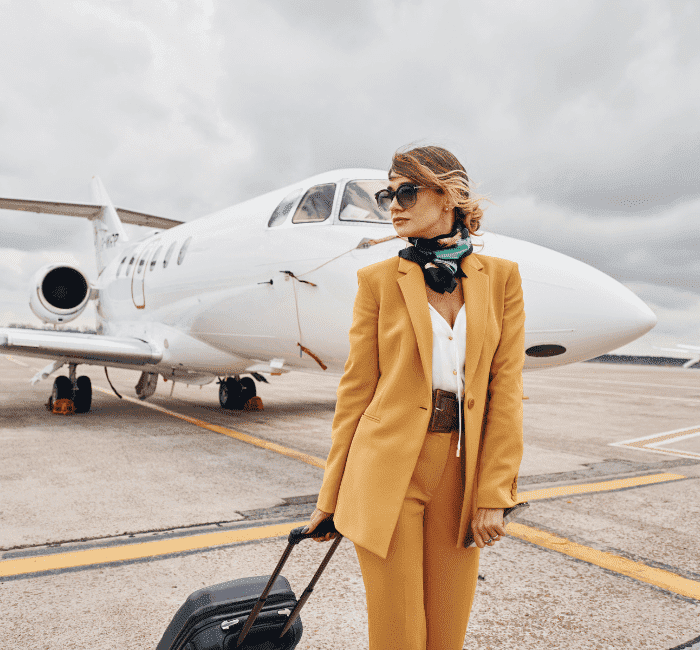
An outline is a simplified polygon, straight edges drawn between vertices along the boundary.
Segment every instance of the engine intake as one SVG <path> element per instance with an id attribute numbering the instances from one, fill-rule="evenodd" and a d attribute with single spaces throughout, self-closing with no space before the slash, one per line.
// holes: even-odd
<path id="1" fill-rule="evenodd" d="M 92 295 L 92 290 L 90 284 L 84 274 L 76 268 L 65 264 L 52 264 L 44 267 L 37 272 L 32 281 L 32 289 L 30 299 L 30 307 L 36 316 L 46 323 L 57 324 L 70 322 L 79 316 L 84 310 Z"/>

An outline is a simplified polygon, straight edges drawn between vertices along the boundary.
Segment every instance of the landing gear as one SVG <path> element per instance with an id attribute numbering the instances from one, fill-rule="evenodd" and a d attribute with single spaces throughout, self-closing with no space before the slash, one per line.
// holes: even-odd
<path id="1" fill-rule="evenodd" d="M 221 407 L 225 409 L 229 409 L 242 410 L 252 397 L 256 397 L 257 393 L 255 383 L 253 379 L 249 377 L 245 377 L 240 379 L 229 377 L 224 380 L 219 380 L 219 399 Z"/>
<path id="2" fill-rule="evenodd" d="M 59 376 L 55 378 L 51 395 L 49 398 L 48 407 L 50 411 L 55 411 L 54 406 L 58 400 L 69 400 L 73 402 L 75 412 L 80 413 L 85 413 L 90 410 L 92 398 L 92 393 L 91 380 L 86 376 L 81 376 L 76 378 L 76 364 L 69 364 L 69 377 Z"/>
<path id="3" fill-rule="evenodd" d="M 77 378 L 77 381 L 73 399 L 75 406 L 76 413 L 85 413 L 89 411 L 91 406 L 92 394 L 91 379 L 86 376 L 81 376 Z"/>

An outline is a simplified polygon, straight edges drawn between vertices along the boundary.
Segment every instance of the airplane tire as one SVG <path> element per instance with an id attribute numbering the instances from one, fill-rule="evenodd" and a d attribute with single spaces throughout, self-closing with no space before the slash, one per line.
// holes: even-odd
<path id="1" fill-rule="evenodd" d="M 221 407 L 227 409 L 242 409 L 244 402 L 242 402 L 243 392 L 241 382 L 233 378 L 229 377 L 224 381 L 220 383 L 219 390 L 219 399 Z"/>
<path id="2" fill-rule="evenodd" d="M 73 395 L 72 384 L 69 378 L 64 376 L 59 376 L 55 378 L 51 395 L 51 403 L 55 402 L 59 399 L 73 399 Z"/>
<path id="3" fill-rule="evenodd" d="M 74 399 L 75 409 L 77 413 L 85 413 L 89 411 L 91 406 L 92 394 L 91 379 L 86 376 L 81 376 L 77 378 L 77 388 Z"/>
<path id="4" fill-rule="evenodd" d="M 255 382 L 251 377 L 245 377 L 241 379 L 242 397 L 242 401 L 244 405 L 250 398 L 257 396 L 257 392 Z"/>

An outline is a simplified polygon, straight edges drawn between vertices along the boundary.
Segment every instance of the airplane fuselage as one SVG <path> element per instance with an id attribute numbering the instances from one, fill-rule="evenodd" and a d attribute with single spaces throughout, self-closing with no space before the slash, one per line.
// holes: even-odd
<path id="1" fill-rule="evenodd" d="M 163 359 L 149 371 L 192 384 L 211 380 L 213 376 L 242 373 L 257 363 L 257 371 L 269 370 L 270 361 L 283 362 L 283 369 L 341 374 L 348 352 L 348 337 L 358 269 L 396 255 L 406 242 L 396 239 L 357 249 L 362 239 L 382 239 L 396 234 L 390 222 L 347 220 L 361 215 L 350 199 L 355 193 L 346 184 L 361 178 L 381 187 L 387 173 L 375 170 L 341 170 L 321 175 L 157 234 L 124 248 L 101 273 L 98 283 L 98 331 L 106 335 L 139 337 L 158 347 Z M 526 311 L 526 349 L 535 352 L 526 356 L 526 369 L 561 365 L 593 357 L 629 342 L 654 325 L 655 316 L 631 291 L 596 269 L 547 248 L 487 232 L 475 239 L 475 252 L 518 261 L 523 281 Z M 298 221 L 301 197 L 318 187 L 327 188 L 335 184 L 329 217 L 321 221 Z M 297 199 L 289 201 L 289 214 L 269 226 L 270 217 L 290 196 Z M 299 346 L 311 351 L 328 369 L 324 371 L 316 360 Z"/>

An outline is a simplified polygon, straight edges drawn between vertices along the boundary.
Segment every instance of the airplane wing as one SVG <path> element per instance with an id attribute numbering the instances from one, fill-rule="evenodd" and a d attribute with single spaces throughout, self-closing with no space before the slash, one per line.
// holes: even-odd
<path id="1" fill-rule="evenodd" d="M 127 337 L 116 337 L 59 331 L 34 330 L 15 328 L 0 328 L 0 351 L 25 356 L 59 359 L 66 363 L 73 362 L 92 365 L 128 366 L 152 364 L 158 363 L 162 358 L 162 353 L 143 340 Z"/>
<path id="2" fill-rule="evenodd" d="M 92 220 L 99 218 L 103 210 L 103 206 L 88 204 L 51 202 L 46 201 L 0 198 L 0 209 L 15 210 L 80 217 Z M 119 208 L 115 208 L 120 220 L 125 223 L 165 230 L 184 223 L 183 222 L 132 211 Z"/>

